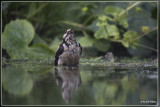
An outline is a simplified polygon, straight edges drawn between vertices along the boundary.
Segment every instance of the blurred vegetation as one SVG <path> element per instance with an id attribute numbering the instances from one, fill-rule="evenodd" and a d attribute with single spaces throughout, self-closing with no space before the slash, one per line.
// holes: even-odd
<path id="1" fill-rule="evenodd" d="M 157 4 L 156 2 L 2 2 L 2 32 L 3 30 L 2 39 L 3 57 L 7 57 L 13 59 L 43 58 L 53 58 L 58 46 L 62 40 L 63 35 L 65 30 L 69 28 L 73 28 L 74 29 L 77 41 L 82 45 L 83 49 L 83 56 L 96 56 L 105 55 L 106 51 L 111 51 L 114 55 L 119 56 L 136 56 L 144 58 L 152 56 L 157 56 Z"/>

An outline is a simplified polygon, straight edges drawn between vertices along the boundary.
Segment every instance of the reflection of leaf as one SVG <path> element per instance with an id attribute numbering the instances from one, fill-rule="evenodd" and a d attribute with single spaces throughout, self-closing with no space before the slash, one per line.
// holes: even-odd
<path id="1" fill-rule="evenodd" d="M 89 36 L 85 36 L 83 37 L 79 40 L 79 44 L 80 43 L 82 47 L 91 47 L 92 46 L 94 41 L 93 38 L 92 38 Z"/>
<path id="2" fill-rule="evenodd" d="M 113 84 L 108 84 L 105 91 L 106 91 L 106 97 L 110 99 L 114 99 L 114 95 L 115 97 L 117 90 L 118 92 L 118 88 L 117 85 Z"/>
<path id="3" fill-rule="evenodd" d="M 101 40 L 95 40 L 94 44 L 97 49 L 98 50 L 104 52 L 105 52 L 109 49 L 110 45 L 109 41 L 104 39 L 99 39 Z"/>
<path id="4" fill-rule="evenodd" d="M 30 76 L 30 74 L 29 76 L 27 72 L 26 72 L 20 67 L 17 68 L 12 66 L 12 67 L 10 66 L 8 67 L 3 69 L 2 75 L 3 73 L 2 82 L 4 89 L 10 93 L 14 94 L 15 95 L 24 95 L 29 94 L 33 87 L 33 82 Z"/>
<path id="5" fill-rule="evenodd" d="M 100 82 L 94 82 L 93 87 L 94 87 L 95 95 L 96 104 L 105 104 L 106 100 L 105 102 L 105 94 L 106 82 L 102 82 L 104 81 Z"/>

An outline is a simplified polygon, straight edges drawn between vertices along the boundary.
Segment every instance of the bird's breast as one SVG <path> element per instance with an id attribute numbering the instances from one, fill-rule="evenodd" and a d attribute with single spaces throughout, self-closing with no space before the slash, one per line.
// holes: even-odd
<path id="1" fill-rule="evenodd" d="M 76 44 L 72 44 L 68 46 L 67 47 L 64 43 L 63 48 L 64 46 L 64 51 L 59 57 L 59 62 L 65 64 L 70 64 L 79 63 L 80 53 L 80 46 L 79 48 Z"/>

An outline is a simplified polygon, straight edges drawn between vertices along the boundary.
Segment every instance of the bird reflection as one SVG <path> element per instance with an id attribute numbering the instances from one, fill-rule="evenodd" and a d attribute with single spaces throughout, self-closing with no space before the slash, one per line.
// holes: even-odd
<path id="1" fill-rule="evenodd" d="M 81 83 L 81 79 L 79 71 L 79 68 L 77 67 L 58 67 L 60 68 L 56 68 L 55 71 L 56 83 L 59 87 L 60 86 L 62 94 L 63 99 L 65 102 L 66 103 L 70 103 L 71 99 L 72 99 L 72 95 L 74 91 Z"/>

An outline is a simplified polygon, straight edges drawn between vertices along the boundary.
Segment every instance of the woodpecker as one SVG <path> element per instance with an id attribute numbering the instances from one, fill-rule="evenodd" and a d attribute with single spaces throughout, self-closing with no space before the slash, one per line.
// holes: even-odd
<path id="1" fill-rule="evenodd" d="M 63 36 L 63 40 L 61 44 L 59 45 L 55 56 L 55 60 L 54 65 L 57 66 L 78 66 L 80 57 L 82 53 L 82 48 L 80 44 L 81 43 L 79 43 L 76 41 L 74 31 L 72 29 L 68 29 L 68 31 L 67 29 Z"/>

